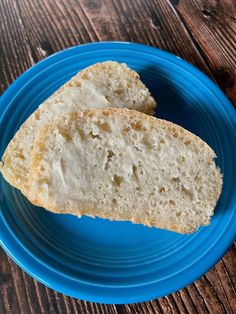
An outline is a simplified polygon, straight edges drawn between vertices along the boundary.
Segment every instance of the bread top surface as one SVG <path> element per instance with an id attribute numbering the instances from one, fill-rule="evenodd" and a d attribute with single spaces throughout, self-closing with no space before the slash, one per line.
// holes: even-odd
<path id="1" fill-rule="evenodd" d="M 54 212 L 61 213 L 71 213 L 78 216 L 82 215 L 97 216 L 114 220 L 125 220 L 184 233 L 189 233 L 198 229 L 202 225 L 208 225 L 221 191 L 222 185 L 222 177 L 214 162 L 215 155 L 212 149 L 198 137 L 179 126 L 167 121 L 154 118 L 138 112 L 124 109 L 101 109 L 76 112 L 66 114 L 55 122 L 44 126 L 37 136 L 34 145 L 30 175 L 31 183 L 31 189 L 27 196 L 33 203 Z"/>
<path id="2" fill-rule="evenodd" d="M 3 164 L 1 171 L 6 180 L 15 187 L 20 189 L 24 194 L 28 192 L 29 182 L 28 173 L 31 161 L 31 153 L 34 140 L 40 128 L 45 124 L 55 119 L 64 113 L 89 108 L 125 107 L 144 112 L 153 115 L 156 103 L 148 90 L 140 80 L 138 74 L 123 64 L 111 61 L 94 64 L 80 72 L 58 90 L 41 105 L 27 120 L 21 127 L 9 144 L 2 158 Z"/>

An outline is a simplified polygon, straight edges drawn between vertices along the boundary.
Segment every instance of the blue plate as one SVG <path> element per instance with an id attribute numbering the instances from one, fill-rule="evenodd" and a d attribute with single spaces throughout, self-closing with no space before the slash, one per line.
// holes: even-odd
<path id="1" fill-rule="evenodd" d="M 104 303 L 129 303 L 149 300 L 166 295 L 191 283 L 212 267 L 228 249 L 236 234 L 236 187 L 234 178 L 236 177 L 236 115 L 232 105 L 216 85 L 197 69 L 179 58 L 166 52 L 139 44 L 112 42 L 90 44 L 71 48 L 51 56 L 28 70 L 14 82 L 0 99 L 0 157 L 6 146 L 24 120 L 50 95 L 62 84 L 69 79 L 78 71 L 94 63 L 106 60 L 114 60 L 127 63 L 130 67 L 139 72 L 144 82 L 158 101 L 158 116 L 179 124 L 198 135 L 212 147 L 218 156 L 217 163 L 224 174 L 224 182 L 223 191 L 210 226 L 200 228 L 198 232 L 191 235 L 182 235 L 162 230 L 132 224 L 128 222 L 112 222 L 105 220 L 84 217 L 80 219 L 69 215 L 58 215 L 50 213 L 43 209 L 32 206 L 19 192 L 0 178 L 0 242 L 3 248 L 19 266 L 36 279 L 59 292 L 81 299 Z"/>

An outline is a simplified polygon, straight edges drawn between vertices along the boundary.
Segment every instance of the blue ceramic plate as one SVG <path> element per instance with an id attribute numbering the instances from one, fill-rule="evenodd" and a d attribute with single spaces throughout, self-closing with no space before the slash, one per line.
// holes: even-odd
<path id="1" fill-rule="evenodd" d="M 106 60 L 114 60 L 127 63 L 130 67 L 139 72 L 144 82 L 158 101 L 158 116 L 179 124 L 198 135 L 212 147 L 218 156 L 217 162 L 224 174 L 224 182 L 223 191 L 210 226 L 202 228 L 192 235 L 182 235 L 162 230 L 132 224 L 128 222 L 112 222 L 105 220 L 84 217 L 80 219 L 69 215 L 58 215 L 50 213 L 43 209 L 32 206 L 19 192 L 0 178 L 0 243 L 13 260 L 29 274 L 46 285 L 60 292 L 77 298 L 104 303 L 129 303 L 148 300 L 166 295 L 191 283 L 212 267 L 228 249 L 236 234 L 236 188 L 235 184 L 236 170 L 235 164 L 236 156 L 236 115 L 232 105 L 216 85 L 197 69 L 179 58 L 166 52 L 139 44 L 109 42 L 90 44 L 71 48 L 51 56 L 28 70 L 14 82 L 0 99 L 0 157 L 6 146 L 24 120 L 50 95 L 78 71 L 94 63 Z"/>

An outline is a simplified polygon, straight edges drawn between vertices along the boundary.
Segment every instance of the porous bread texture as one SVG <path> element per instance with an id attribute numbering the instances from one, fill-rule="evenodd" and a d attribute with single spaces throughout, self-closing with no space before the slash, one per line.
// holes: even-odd
<path id="1" fill-rule="evenodd" d="M 87 68 L 80 72 L 58 90 L 41 105 L 28 119 L 21 127 L 8 146 L 2 158 L 3 162 L 1 169 L 2 174 L 9 183 L 26 194 L 29 187 L 29 182 L 28 173 L 31 161 L 31 153 L 33 142 L 41 126 L 59 117 L 63 113 L 90 108 L 125 107 L 144 112 L 153 115 L 156 103 L 146 86 L 141 82 L 137 73 L 126 66 L 117 62 L 108 61 L 106 62 L 98 63 Z"/>
<path id="2" fill-rule="evenodd" d="M 222 176 L 214 161 L 215 154 L 211 148 L 198 137 L 179 126 L 167 121 L 154 118 L 138 112 L 124 109 L 100 109 L 77 112 L 66 114 L 60 119 L 41 128 L 34 143 L 30 175 L 31 181 L 31 190 L 27 197 L 35 204 L 41 206 L 55 213 L 68 213 L 79 216 L 84 215 L 120 221 L 130 221 L 150 226 L 162 228 L 182 233 L 190 233 L 195 231 L 202 225 L 208 225 L 221 192 L 222 184 Z"/>

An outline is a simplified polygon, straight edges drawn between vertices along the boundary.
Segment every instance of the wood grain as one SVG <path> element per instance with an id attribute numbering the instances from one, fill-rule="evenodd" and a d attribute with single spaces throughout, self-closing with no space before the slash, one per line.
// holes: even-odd
<path id="1" fill-rule="evenodd" d="M 213 75 L 220 86 L 234 103 L 236 102 L 236 1 L 197 0 L 191 1 L 181 1 L 177 7 L 177 11 L 181 17 L 188 31 L 192 34 L 193 38 L 197 38 L 198 46 L 212 72 Z"/>
<path id="2" fill-rule="evenodd" d="M 234 0 L 221 1 L 207 0 L 156 0 L 152 1 L 144 0 L 41 0 L 0 0 L 0 94 L 4 91 L 17 77 L 33 64 L 57 51 L 71 46 L 93 41 L 110 40 L 130 41 L 143 43 L 167 50 L 185 59 L 199 68 L 217 82 L 236 107 L 236 83 L 235 78 L 236 40 L 236 4 Z M 169 313 L 173 314 L 192 313 L 236 313 L 236 249 L 235 244 L 228 252 L 208 273 L 191 285 L 179 291 L 165 297 L 148 302 L 129 305 L 102 305 L 78 300 L 65 296 L 50 289 L 32 279 L 10 260 L 4 252 L 0 249 L 0 313 L 25 313 L 108 313 Z"/>

